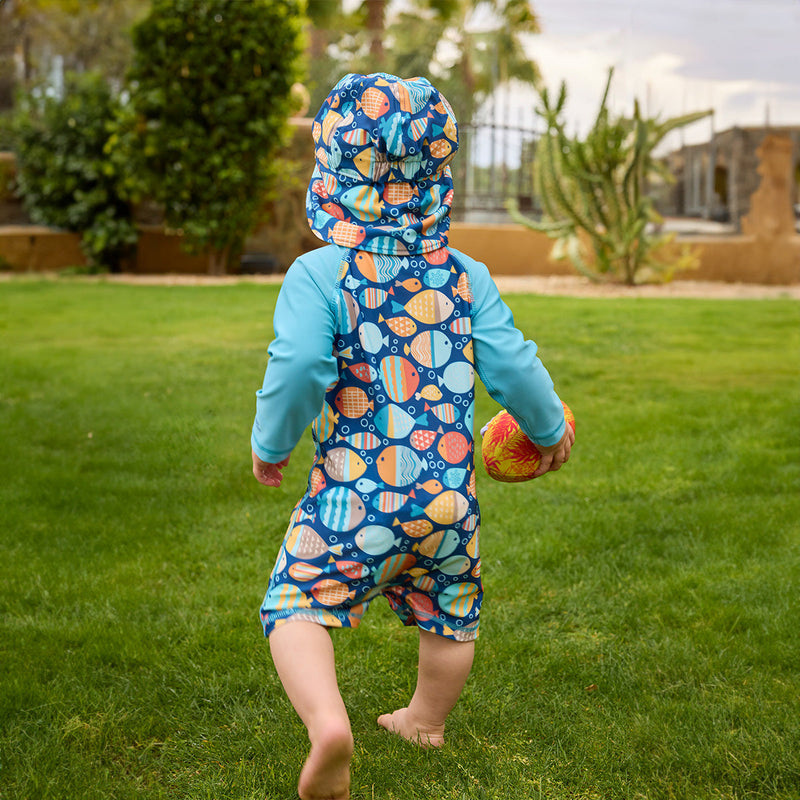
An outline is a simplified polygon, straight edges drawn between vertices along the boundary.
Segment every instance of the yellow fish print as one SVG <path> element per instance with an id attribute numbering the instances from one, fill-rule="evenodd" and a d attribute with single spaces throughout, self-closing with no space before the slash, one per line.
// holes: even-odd
<path id="1" fill-rule="evenodd" d="M 394 312 L 398 313 L 404 310 L 418 321 L 424 324 L 432 324 L 447 321 L 454 309 L 454 304 L 445 294 L 436 290 L 428 289 L 417 294 L 404 306 L 393 302 L 392 307 Z"/>
<path id="2" fill-rule="evenodd" d="M 419 392 L 415 394 L 415 399 L 423 398 L 435 402 L 442 398 L 443 395 L 440 389 L 432 384 L 425 387 Z"/>

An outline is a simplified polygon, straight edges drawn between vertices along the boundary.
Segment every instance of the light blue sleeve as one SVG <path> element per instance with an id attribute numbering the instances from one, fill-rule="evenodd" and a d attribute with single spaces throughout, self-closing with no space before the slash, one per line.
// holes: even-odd
<path id="1" fill-rule="evenodd" d="M 257 456 L 267 463 L 278 463 L 289 455 L 308 426 L 320 412 L 327 388 L 338 380 L 337 361 L 333 354 L 335 319 L 333 293 L 342 253 L 339 247 L 325 247 L 300 257 L 290 267 L 284 279 L 275 308 L 273 322 L 275 336 L 268 349 L 269 358 L 262 387 L 256 394 L 256 413 L 250 443 Z"/>
<path id="2" fill-rule="evenodd" d="M 490 395 L 517 420 L 525 433 L 532 441 L 543 446 L 553 445 L 559 441 L 564 432 L 566 423 L 562 404 L 554 389 L 553 381 L 537 354 L 537 346 L 533 341 L 527 340 L 515 326 L 512 312 L 502 299 L 498 289 L 485 265 L 450 247 L 451 252 L 467 271 L 474 299 L 472 307 L 472 330 L 476 371 Z"/>

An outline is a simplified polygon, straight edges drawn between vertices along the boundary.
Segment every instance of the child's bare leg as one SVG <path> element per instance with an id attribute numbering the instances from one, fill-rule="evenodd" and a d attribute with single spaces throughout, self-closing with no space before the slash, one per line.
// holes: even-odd
<path id="1" fill-rule="evenodd" d="M 458 642 L 420 629 L 418 680 L 414 694 L 407 708 L 399 709 L 393 713 L 380 716 L 377 721 L 381 726 L 423 746 L 441 746 L 444 741 L 444 728 L 446 718 L 458 700 L 471 669 L 474 653 L 474 642 Z"/>
<path id="2" fill-rule="evenodd" d="M 287 695 L 308 731 L 311 749 L 300 776 L 297 790 L 302 800 L 346 800 L 349 796 L 350 764 L 353 748 L 353 741 L 348 715 L 339 690 L 336 676 L 333 646 L 327 629 L 316 623 L 300 620 L 287 623 L 273 631 L 269 638 L 273 660 Z"/>

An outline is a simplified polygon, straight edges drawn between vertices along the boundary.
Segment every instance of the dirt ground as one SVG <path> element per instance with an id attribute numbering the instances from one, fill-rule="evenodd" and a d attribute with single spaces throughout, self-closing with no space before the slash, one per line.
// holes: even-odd
<path id="1" fill-rule="evenodd" d="M 597 284 L 579 276 L 494 276 L 501 293 L 526 293 L 583 297 L 683 298 L 732 299 L 787 299 L 800 300 L 800 284 L 778 286 L 708 281 L 684 281 L 678 280 L 662 285 L 648 285 L 629 287 L 613 284 Z M 112 283 L 129 283 L 143 285 L 177 286 L 182 285 L 225 285 L 238 282 L 263 283 L 281 283 L 283 275 L 251 276 L 156 275 L 113 275 L 72 277 L 68 280 L 105 281 Z M 12 273 L 0 273 L 0 279 L 47 277 L 57 279 L 56 275 L 37 273 L 16 276 Z"/>
<path id="2" fill-rule="evenodd" d="M 597 284 L 579 276 L 494 276 L 501 293 L 525 293 L 587 297 L 636 297 L 734 299 L 791 299 L 800 300 L 800 284 L 779 286 L 703 281 L 675 281 L 662 285 L 649 285 L 630 287 L 612 284 Z M 226 277 L 162 275 L 154 276 L 121 275 L 101 278 L 113 282 L 129 282 L 158 285 L 224 285 L 231 282 L 280 283 L 283 275 L 263 276 L 234 276 Z"/>

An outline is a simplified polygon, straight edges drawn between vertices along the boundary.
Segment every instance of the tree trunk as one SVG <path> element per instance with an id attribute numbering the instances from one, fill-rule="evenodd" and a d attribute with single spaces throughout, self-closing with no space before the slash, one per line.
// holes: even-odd
<path id="1" fill-rule="evenodd" d="M 225 275 L 227 272 L 227 265 L 230 252 L 230 248 L 228 247 L 221 250 L 213 250 L 209 251 L 208 262 L 208 275 Z"/>
<path id="2" fill-rule="evenodd" d="M 386 0 L 366 0 L 367 12 L 367 16 L 366 25 L 370 35 L 370 55 L 376 66 L 383 66 L 384 54 L 383 40 L 385 29 L 385 14 Z"/>

